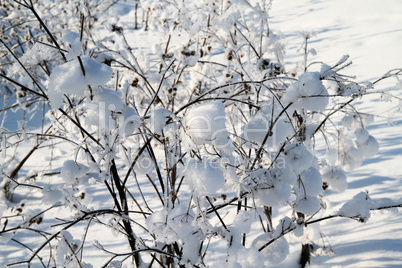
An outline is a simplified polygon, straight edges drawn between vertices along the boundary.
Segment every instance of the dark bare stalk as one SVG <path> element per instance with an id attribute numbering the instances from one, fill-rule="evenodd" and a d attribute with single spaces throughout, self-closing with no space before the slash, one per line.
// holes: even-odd
<path id="1" fill-rule="evenodd" d="M 138 28 L 138 24 L 137 20 L 138 20 L 137 16 L 138 6 L 138 1 L 136 1 L 135 6 L 135 12 L 134 14 L 135 18 L 135 22 L 134 20 L 135 24 L 134 29 L 137 30 Z"/>
<path id="2" fill-rule="evenodd" d="M 116 165 L 114 160 L 112 160 L 110 170 L 115 184 L 118 192 L 119 193 L 121 209 L 124 214 L 124 215 L 129 216 L 129 212 L 128 208 L 127 199 L 124 188 L 121 182 L 120 178 L 118 174 Z M 128 219 L 123 219 L 123 225 L 127 235 L 129 244 L 132 251 L 136 252 L 136 239 L 130 223 Z M 142 262 L 139 253 L 136 253 L 133 256 L 136 266 L 139 267 Z"/>
<path id="3" fill-rule="evenodd" d="M 40 146 L 40 142 L 39 144 L 35 145 L 28 153 L 19 163 L 15 169 L 11 172 L 10 177 L 10 178 L 14 179 L 17 175 L 19 171 L 20 171 L 22 167 L 29 158 L 36 150 Z"/>
<path id="4" fill-rule="evenodd" d="M 65 62 L 67 62 L 67 59 L 62 50 L 56 39 L 52 33 L 50 31 L 46 25 L 36 11 L 31 1 L 31 5 L 24 5 L 24 7 L 28 8 L 34 15 L 38 21 L 57 48 L 62 57 Z M 20 2 L 13 0 L 18 3 Z"/>

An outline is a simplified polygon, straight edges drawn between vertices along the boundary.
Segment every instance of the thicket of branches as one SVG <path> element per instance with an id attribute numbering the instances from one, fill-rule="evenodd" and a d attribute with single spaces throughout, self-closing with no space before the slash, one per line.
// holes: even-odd
<path id="1" fill-rule="evenodd" d="M 137 1 L 130 3 L 116 0 L 1 1 L 0 89 L 4 104 L 1 110 L 1 225 L 0 242 L 17 245 L 30 256 L 8 264 L 19 264 L 72 267 L 91 267 L 90 247 L 95 247 L 106 255 L 104 268 L 132 263 L 136 266 L 189 267 L 204 267 L 216 262 L 230 266 L 256 267 L 283 262 L 289 252 L 288 235 L 300 237 L 300 266 L 306 266 L 311 253 L 330 254 L 332 249 L 318 241 L 311 241 L 309 233 L 315 223 L 337 217 L 345 217 L 364 222 L 368 220 L 371 210 L 401 206 L 393 201 L 372 201 L 366 192 L 356 195 L 333 215 L 325 215 L 325 193 L 347 189 L 346 171 L 352 170 L 378 151 L 378 143 L 365 128 L 372 116 L 358 112 L 353 103 L 364 95 L 377 93 L 394 98 L 389 92 L 374 89 L 383 79 L 401 76 L 401 69 L 393 70 L 372 83 L 358 83 L 341 72 L 351 64 L 347 55 L 335 63 L 308 63 L 310 33 L 301 34 L 305 55 L 296 68 L 290 71 L 284 63 L 285 48 L 281 39 L 270 26 L 268 16 L 270 1 Z M 23 117 L 11 130 L 6 123 L 18 113 Z M 132 40 L 131 35 L 139 32 L 152 40 Z M 107 238 L 112 236 L 122 245 L 117 249 Z M 119 16 L 131 16 L 131 22 L 120 23 Z M 40 154 L 47 156 L 47 161 L 34 160 Z"/>

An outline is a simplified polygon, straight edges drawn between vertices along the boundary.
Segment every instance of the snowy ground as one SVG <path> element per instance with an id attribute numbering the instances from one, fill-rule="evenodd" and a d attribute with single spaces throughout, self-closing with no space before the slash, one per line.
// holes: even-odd
<path id="1" fill-rule="evenodd" d="M 402 3 L 396 0 L 382 1 L 349 1 L 345 0 L 327 1 L 312 1 L 274 1 L 271 12 L 271 19 L 272 27 L 281 30 L 285 36 L 289 35 L 288 58 L 289 62 L 299 47 L 296 41 L 298 37 L 297 31 L 307 31 L 311 30 L 317 33 L 316 37 L 311 39 L 311 47 L 317 50 L 317 56 L 313 57 L 310 61 L 319 60 L 335 61 L 344 54 L 349 54 L 354 64 L 348 70 L 362 80 L 372 80 L 391 69 L 396 68 L 402 64 L 402 19 L 400 15 L 402 11 Z M 311 267 L 402 267 L 402 213 L 395 211 L 372 212 L 370 220 L 363 224 L 353 221 L 341 219 L 332 220 L 321 225 L 321 229 L 336 255 L 329 257 L 312 257 Z M 359 106 L 364 112 L 380 114 L 385 118 L 376 117 L 375 122 L 370 125 L 370 133 L 376 137 L 380 144 L 380 152 L 372 159 L 365 161 L 362 166 L 353 172 L 349 173 L 349 181 L 348 190 L 341 194 L 333 194 L 328 199 L 330 203 L 334 207 L 349 196 L 367 190 L 373 198 L 389 198 L 400 200 L 402 191 L 402 117 L 398 113 L 392 120 L 392 125 L 387 121 L 389 115 L 388 110 L 392 105 L 383 101 L 379 101 L 379 96 L 375 95 L 370 98 L 362 100 Z M 394 85 L 396 81 L 392 80 L 378 88 L 383 88 Z M 394 94 L 401 96 L 402 92 L 398 91 Z"/>
<path id="2" fill-rule="evenodd" d="M 344 54 L 349 54 L 354 64 L 346 71 L 357 76 L 359 80 L 374 80 L 391 69 L 402 67 L 402 3 L 397 0 L 376 1 L 372 0 L 357 0 L 353 1 L 343 0 L 328 1 L 322 0 L 278 0 L 273 2 L 271 13 L 271 27 L 282 32 L 286 39 L 287 47 L 286 62 L 291 66 L 302 57 L 300 31 L 314 31 L 317 35 L 310 40 L 309 47 L 317 50 L 317 55 L 309 58 L 310 62 L 323 60 L 328 63 L 336 63 Z M 322 222 L 321 229 L 325 242 L 336 254 L 332 256 L 312 256 L 310 267 L 402 267 L 402 217 L 401 208 L 390 211 L 372 212 L 370 220 L 366 223 L 360 223 L 347 219 L 334 219 Z M 331 210 L 336 211 L 341 203 L 362 191 L 368 191 L 372 198 L 389 198 L 401 201 L 402 183 L 402 113 L 394 113 L 389 109 L 399 104 L 382 101 L 379 95 L 369 95 L 360 101 L 359 106 L 365 113 L 380 114 L 368 128 L 371 135 L 375 136 L 380 144 L 380 152 L 373 158 L 365 161 L 361 167 L 348 174 L 349 183 L 347 191 L 340 194 L 333 193 L 326 199 L 330 209 L 326 212 L 329 216 Z M 0 267 L 4 267 L 9 261 L 28 254 L 28 251 L 15 251 L 21 247 L 0 244 Z M 89 261 L 96 267 L 104 262 L 104 253 L 88 248 L 87 255 L 94 257 Z M 100 237 L 113 243 L 114 237 L 103 237 L 102 228 L 95 227 L 88 236 L 95 238 Z M 299 252 L 295 251 L 280 267 L 291 267 L 295 265 Z M 398 81 L 390 79 L 378 85 L 377 90 L 391 87 Z M 95 185 L 91 192 L 95 202 L 103 202 L 103 193 L 97 193 Z M 37 154 L 35 160 L 48 161 L 49 157 L 45 149 Z M 124 251 L 129 250 L 117 240 L 112 249 Z M 55 162 L 66 152 L 58 150 L 53 153 Z M 290 244 L 295 248 L 301 245 L 289 237 Z M 36 165 L 33 161 L 26 164 L 28 170 Z M 402 92 L 393 90 L 393 94 L 402 97 Z M 32 198 L 37 195 L 33 191 Z"/>

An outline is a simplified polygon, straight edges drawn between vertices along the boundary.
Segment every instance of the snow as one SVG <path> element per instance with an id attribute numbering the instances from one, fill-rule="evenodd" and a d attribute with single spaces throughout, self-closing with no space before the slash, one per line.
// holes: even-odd
<path id="1" fill-rule="evenodd" d="M 289 253 L 289 245 L 285 237 L 280 237 L 280 238 L 274 241 L 270 247 L 268 247 L 262 250 L 260 254 L 261 254 L 262 258 L 268 262 L 269 264 L 266 264 L 267 267 L 270 264 L 273 265 L 281 263 L 287 256 Z M 258 249 L 263 246 L 271 240 L 275 238 L 272 233 L 266 233 L 259 236 L 253 241 L 252 246 Z"/>
<path id="2" fill-rule="evenodd" d="M 358 147 L 358 148 L 361 152 L 365 158 L 370 158 L 377 154 L 377 153 L 379 149 L 379 145 L 377 141 L 373 136 L 369 135 L 365 141 L 363 143 L 361 140 L 357 141 Z"/>
<path id="3" fill-rule="evenodd" d="M 268 206 L 277 206 L 283 204 L 290 198 L 291 192 L 291 188 L 288 184 L 280 182 L 274 181 L 272 181 L 262 185 L 261 189 L 257 189 L 254 193 L 254 197 L 257 205 Z"/>
<path id="4" fill-rule="evenodd" d="M 120 115 L 119 118 L 118 122 L 119 126 L 119 131 L 122 135 L 127 137 L 132 135 L 138 131 L 138 129 L 141 125 L 141 119 L 138 114 L 136 110 L 130 107 L 127 106 L 123 108 L 121 117 Z"/>
<path id="5" fill-rule="evenodd" d="M 209 241 L 207 254 L 217 254 L 207 263 L 207 267 L 295 267 L 300 253 L 300 241 L 313 241 L 321 246 L 311 258 L 311 267 L 398 267 L 402 265 L 401 259 L 402 237 L 400 208 L 377 211 L 372 209 L 400 204 L 402 147 L 400 114 L 391 109 L 395 102 L 381 103 L 379 95 L 371 94 L 355 100 L 366 115 L 379 114 L 369 126 L 366 122 L 372 119 L 343 114 L 349 107 L 339 112 L 339 123 L 334 121 L 334 126 L 342 135 L 337 136 L 337 147 L 329 153 L 333 161 L 325 162 L 308 148 L 312 143 L 290 140 L 294 132 L 286 116 L 281 117 L 276 123 L 263 149 L 270 152 L 285 144 L 277 162 L 283 157 L 285 168 L 268 168 L 271 163 L 258 163 L 266 173 L 246 174 L 238 180 L 235 167 L 236 163 L 231 157 L 228 166 L 218 160 L 204 156 L 210 153 L 226 157 L 233 152 L 225 149 L 230 137 L 239 135 L 239 143 L 248 148 L 259 149 L 273 120 L 281 109 L 275 109 L 272 119 L 272 106 L 262 103 L 262 108 L 244 125 L 239 133 L 229 132 L 228 113 L 233 104 L 227 101 L 202 101 L 190 106 L 176 117 L 168 108 L 167 100 L 150 109 L 149 116 L 139 117 L 148 103 L 143 103 L 143 88 L 138 87 L 134 96 L 123 96 L 111 80 L 113 70 L 108 66 L 85 54 L 77 32 L 65 32 L 60 40 L 67 46 L 67 61 L 53 70 L 47 88 L 51 106 L 55 110 L 67 103 L 64 94 L 74 101 L 83 101 L 83 110 L 73 111 L 86 113 L 82 124 L 96 137 L 105 134 L 123 149 L 119 152 L 110 152 L 92 148 L 98 161 L 94 166 L 80 164 L 93 155 L 88 155 L 85 138 L 78 139 L 80 146 L 71 155 L 45 147 L 37 151 L 19 174 L 18 182 L 37 184 L 43 189 L 23 190 L 25 196 L 15 195 L 16 203 L 6 201 L 0 205 L 0 215 L 10 215 L 12 210 L 21 209 L 21 198 L 39 203 L 43 209 L 60 202 L 70 203 L 71 211 L 52 209 L 44 215 L 49 218 L 55 215 L 65 216 L 78 206 L 81 210 L 72 219 L 92 205 L 109 208 L 115 205 L 94 174 L 93 184 L 88 184 L 89 172 L 110 164 L 98 155 L 121 154 L 126 161 L 118 166 L 123 180 L 125 170 L 131 163 L 129 159 L 137 155 L 138 149 L 124 147 L 131 142 L 136 143 L 142 126 L 146 125 L 160 139 L 168 142 L 170 148 L 165 148 L 155 141 L 155 154 L 159 158 L 165 154 L 171 154 L 160 170 L 167 186 L 173 178 L 168 176 L 173 166 L 178 168 L 178 178 L 186 176 L 174 208 L 169 202 L 162 206 L 152 187 L 161 188 L 147 147 L 134 168 L 137 175 L 146 174 L 156 185 L 150 186 L 147 178 L 139 177 L 139 183 L 128 182 L 127 190 L 134 194 L 130 206 L 136 210 L 137 201 L 144 208 L 149 205 L 153 212 L 146 220 L 132 215 L 136 234 L 142 235 L 143 225 L 162 242 L 171 243 L 177 241 L 183 244 L 181 264 L 200 261 L 199 238 L 214 232 L 228 245 L 230 240 L 230 234 L 234 235 L 232 248 L 222 247 L 213 239 Z M 287 48 L 285 57 L 278 57 L 281 72 L 303 68 L 303 40 L 300 34 L 315 32 L 308 41 L 308 62 L 325 62 L 334 64 L 347 53 L 354 64 L 340 72 L 357 76 L 359 80 L 374 80 L 390 69 L 401 66 L 402 53 L 399 48 L 402 37 L 400 29 L 402 6 L 397 0 L 373 1 L 323 1 L 303 0 L 297 1 L 273 1 L 269 13 L 269 26 L 281 31 L 280 35 L 285 37 Z M 289 117 L 295 111 L 300 114 L 316 113 L 318 119 L 320 113 L 332 105 L 325 96 L 334 92 L 327 92 L 321 79 L 330 77 L 329 64 L 318 70 L 301 74 L 296 81 L 287 81 L 290 85 L 282 99 L 284 105 L 290 102 Z M 187 37 L 195 35 L 207 16 L 191 17 L 199 3 L 186 2 L 180 4 L 183 10 L 189 7 L 190 13 L 164 11 L 163 2 L 141 1 L 144 6 L 149 5 L 160 20 L 179 15 L 182 21 L 193 21 L 189 31 L 183 30 L 179 39 L 170 27 L 169 33 L 173 33 L 171 53 L 176 56 L 177 66 L 193 66 L 200 57 L 199 50 L 190 50 Z M 124 236 L 119 236 L 118 217 L 97 216 L 90 219 L 111 225 L 109 230 L 91 223 L 83 252 L 89 256 L 85 261 L 96 267 L 104 265 L 107 256 L 92 246 L 94 239 L 101 241 L 105 248 L 121 253 L 129 251 Z M 251 190 L 247 211 L 240 210 L 235 216 L 219 211 L 227 227 L 226 231 L 214 213 L 208 220 L 202 212 L 209 204 L 203 196 L 215 196 L 211 200 L 216 207 L 225 198 L 221 194 L 229 188 L 238 194 Z M 59 265 L 76 265 L 75 257 L 69 245 L 80 247 L 85 227 L 80 226 L 70 231 L 62 231 L 53 244 Z M 307 215 L 303 220 L 299 214 L 299 221 L 334 215 L 343 216 L 305 226 L 301 224 L 296 227 L 298 237 L 292 234 L 281 236 L 282 228 L 291 219 L 283 220 L 284 204 L 295 211 Z M 32 252 L 23 251 L 10 240 L 15 234 L 8 232 L 0 235 L 0 267 L 10 261 L 19 260 Z M 166 41 L 138 29 L 128 43 L 146 47 L 132 50 L 137 55 L 150 52 L 152 46 L 163 49 Z M 232 30 L 225 21 L 244 16 L 242 9 L 247 3 L 241 0 L 239 6 L 232 6 L 233 14 L 212 18 L 212 28 L 223 28 L 218 34 L 222 43 L 231 42 L 226 33 Z M 254 230 L 261 228 L 254 205 L 282 206 L 274 211 L 274 231 L 263 234 Z M 50 58 L 48 48 L 36 43 L 23 61 L 26 65 Z M 132 27 L 133 14 L 126 5 L 119 3 L 118 18 L 110 18 L 126 28 Z M 179 159 L 175 153 L 175 134 L 186 138 L 186 157 Z M 261 77 L 275 69 L 273 60 L 269 68 L 261 72 L 262 64 L 260 59 L 253 68 L 245 67 L 251 75 Z M 401 91 L 394 86 L 397 81 L 389 79 L 375 88 L 390 88 L 393 94 L 400 96 Z M 352 83 L 342 87 L 343 93 L 360 93 L 365 89 Z M 59 175 L 35 177 L 31 170 L 52 171 L 55 166 Z M 35 237 L 30 233 L 18 234 L 17 239 L 27 237 L 27 245 L 36 248 Z M 317 126 L 316 122 L 306 122 L 306 136 L 311 135 Z M 201 79 L 207 65 L 197 66 L 198 74 L 191 73 L 191 77 Z M 153 86 L 159 84 L 161 75 L 157 74 L 149 79 Z M 260 253 L 257 249 L 272 239 L 278 239 Z M 23 209 L 23 217 L 35 215 L 38 211 Z M 250 181 L 249 188 L 237 190 L 236 185 Z M 18 146 L 30 151 L 32 139 Z M 2 149 L 15 141 L 2 138 Z M 270 47 L 275 43 L 272 38 L 260 41 Z M 248 232 L 245 248 L 241 244 L 241 235 Z M 15 9 L 8 17 L 14 19 L 21 15 Z M 120 132 L 122 139 L 113 140 L 113 131 Z M 19 161 L 7 163 L 10 173 Z M 108 267 L 120 267 L 121 261 L 112 261 Z M 7 149 L 2 152 L 3 159 L 14 153 Z M 150 30 L 165 31 L 156 24 L 150 26 Z M 223 8 L 211 4 L 217 15 Z M 77 57 L 81 57 L 85 71 L 84 75 Z M 322 190 L 323 181 L 329 184 L 328 190 Z M 148 61 L 142 65 L 151 68 L 153 61 Z M 27 153 L 23 151 L 15 156 L 20 159 Z M 216 72 L 217 81 L 226 80 Z M 328 253 L 333 251 L 335 255 L 330 257 L 320 253 Z M 64 225 L 63 218 L 53 223 Z M 8 179 L 2 176 L 2 187 Z M 155 243 L 155 248 L 161 249 L 163 245 Z M 190 89 L 179 86 L 179 90 L 186 91 Z M 199 84 L 192 80 L 191 85 L 195 87 Z M 239 61 L 247 59 L 246 52 Z M 250 29 L 261 27 L 249 24 Z M 92 267 L 82 262 L 82 267 Z M 239 49 L 245 42 L 232 49 Z M 214 59 L 215 50 L 209 59 Z M 99 174 L 105 178 L 110 174 Z"/>
<path id="6" fill-rule="evenodd" d="M 151 111 L 151 124 L 150 122 L 151 130 L 152 130 L 157 134 L 162 135 L 162 132 L 167 122 L 172 115 L 171 111 L 168 110 L 164 108 L 156 108 Z"/>
<path id="7" fill-rule="evenodd" d="M 241 137 L 245 142 L 246 146 L 253 148 L 254 147 L 259 148 L 262 144 L 267 134 L 271 127 L 272 120 L 270 116 L 257 114 L 246 124 L 242 128 L 242 133 Z M 284 142 L 285 138 L 291 134 L 293 130 L 289 122 L 284 119 L 280 119 L 275 124 L 271 131 L 274 135 L 269 136 L 264 145 L 264 147 L 269 148 L 275 147 L 280 145 Z"/>
<path id="8" fill-rule="evenodd" d="M 342 192 L 346 190 L 347 186 L 347 178 L 345 173 L 341 168 L 337 167 L 327 166 L 324 170 L 322 175 L 324 180 L 324 181 L 328 183 L 330 188 L 338 192 Z"/>
<path id="9" fill-rule="evenodd" d="M 86 176 L 88 171 L 89 171 L 88 167 L 82 164 L 74 162 L 73 160 L 68 160 L 64 162 L 64 163 L 60 173 L 60 176 L 66 183 L 71 185 L 78 184 L 82 178 Z"/>
<path id="10" fill-rule="evenodd" d="M 321 74 L 317 72 L 308 72 L 301 74 L 297 82 L 293 83 L 286 91 L 282 99 L 286 105 L 288 103 L 293 103 L 292 106 L 293 109 L 315 111 L 322 111 L 326 108 L 328 101 L 327 97 L 328 93 L 321 80 Z"/>
<path id="11" fill-rule="evenodd" d="M 63 192 L 55 187 L 44 187 L 42 190 L 43 198 L 43 202 L 47 204 L 53 205 L 57 203 L 62 199 L 63 199 Z"/>
<path id="12" fill-rule="evenodd" d="M 80 246 L 79 242 L 78 240 L 74 240 L 72 235 L 67 231 L 66 230 L 62 230 L 61 232 L 60 230 L 60 239 L 56 247 L 57 249 L 56 258 L 58 263 L 61 264 L 65 264 L 62 266 L 70 267 L 74 267 L 78 265 L 77 259 L 74 258 L 75 252 Z"/>
<path id="13" fill-rule="evenodd" d="M 218 190 L 224 187 L 225 181 L 221 170 L 219 167 L 219 163 L 215 163 L 209 159 L 204 159 L 200 162 L 192 158 L 185 166 L 183 172 L 188 179 L 189 188 L 196 194 L 196 196 L 212 195 L 216 194 Z"/>
<path id="14" fill-rule="evenodd" d="M 296 201 L 295 210 L 300 213 L 307 215 L 313 215 L 319 211 L 321 207 L 320 202 L 320 201 L 317 197 L 313 196 L 307 196 L 303 197 Z"/>
<path id="15" fill-rule="evenodd" d="M 95 90 L 101 85 L 106 84 L 111 79 L 112 73 L 112 69 L 106 65 L 99 63 L 95 60 L 87 56 L 83 56 L 81 59 L 85 75 L 83 73 L 79 60 L 76 58 L 68 62 L 58 66 L 53 71 L 50 77 L 49 87 L 50 89 L 48 94 L 52 107 L 55 109 L 62 107 L 64 95 L 71 96 L 78 98 L 82 98 L 85 96 L 89 95 L 88 91 L 88 86 L 91 86 Z"/>
<path id="16" fill-rule="evenodd" d="M 208 144 L 212 144 L 216 145 L 221 148 L 227 147 L 228 141 L 227 137 L 228 135 L 225 124 L 226 123 L 225 110 L 224 106 L 221 102 L 216 101 L 212 102 L 205 103 L 189 109 L 185 117 L 185 131 L 193 142 L 197 145 Z"/>
<path id="17" fill-rule="evenodd" d="M 322 177 L 320 173 L 316 168 L 312 167 L 311 167 L 304 171 L 300 174 L 299 191 L 298 195 L 302 193 L 306 196 L 316 196 L 321 194 L 323 190 L 322 187 Z"/>
<path id="18" fill-rule="evenodd" d="M 235 220 L 234 221 L 234 225 L 231 229 L 231 231 L 237 233 L 237 234 L 248 233 L 250 230 L 252 221 L 250 219 L 254 218 L 253 217 L 253 213 L 251 212 L 243 211 L 239 211 L 239 212 L 236 216 Z"/>
<path id="19" fill-rule="evenodd" d="M 61 39 L 67 46 L 68 47 L 67 60 L 73 60 L 75 59 L 82 54 L 82 44 L 80 40 L 80 36 L 79 34 L 74 32 L 66 31 L 63 35 L 62 39 Z"/>
<path id="20" fill-rule="evenodd" d="M 289 144 L 285 146 L 283 154 L 284 154 L 286 162 L 286 168 L 291 168 L 296 174 L 300 174 L 302 172 L 307 168 L 311 166 L 314 160 L 314 157 L 303 144 L 297 143 L 292 143 L 294 144 Z"/>
<path id="21" fill-rule="evenodd" d="M 339 215 L 346 216 L 344 217 L 358 218 L 361 222 L 365 222 L 369 219 L 370 215 L 370 204 L 371 200 L 368 196 L 366 192 L 361 192 L 353 197 L 353 199 L 349 201 L 342 206 L 339 211 Z"/>

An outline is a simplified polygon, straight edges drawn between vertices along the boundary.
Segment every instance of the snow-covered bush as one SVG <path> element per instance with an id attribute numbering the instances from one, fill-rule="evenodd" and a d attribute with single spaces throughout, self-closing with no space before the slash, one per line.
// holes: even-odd
<path id="1" fill-rule="evenodd" d="M 349 64 L 347 55 L 334 64 L 324 64 L 317 70 L 306 68 L 290 73 L 284 62 L 285 48 L 281 39 L 268 25 L 268 1 L 137 1 L 132 5 L 125 1 L 100 0 L 96 1 L 3 1 L 1 26 L 2 64 L 10 67 L 2 71 L 0 88 L 5 105 L 1 111 L 3 120 L 15 113 L 23 113 L 23 118 L 14 129 L 8 129 L 6 123 L 1 126 L 1 220 L 0 243 L 15 242 L 31 251 L 29 257 L 21 257 L 10 264 L 76 267 L 93 267 L 95 247 L 101 251 L 105 267 L 118 267 L 124 264 L 170 267 L 200 267 L 225 264 L 235 267 L 252 267 L 278 264 L 285 260 L 290 251 L 287 236 L 292 235 L 302 241 L 315 222 L 336 217 L 346 217 L 364 222 L 370 217 L 370 209 L 378 208 L 366 193 L 358 194 L 341 207 L 337 215 L 325 216 L 325 195 L 333 190 L 341 192 L 347 188 L 346 172 L 355 168 L 378 151 L 378 143 L 366 128 L 369 118 L 352 108 L 354 102 L 373 88 L 375 83 L 360 85 L 341 73 Z M 221 262 L 215 259 L 223 252 Z M 389 201 L 384 207 L 396 205 Z M 116 247 L 115 241 L 126 246 Z"/>

